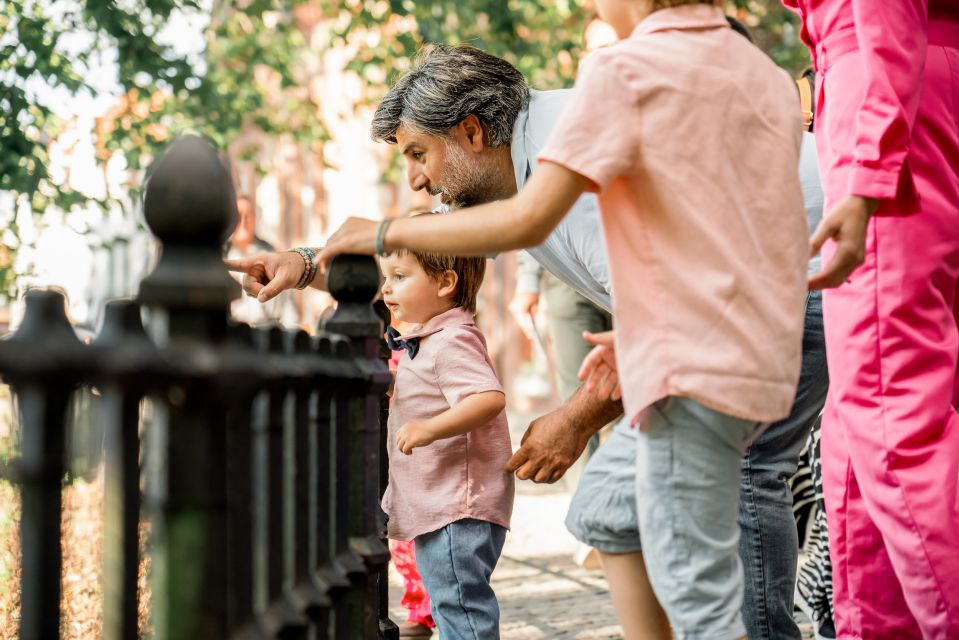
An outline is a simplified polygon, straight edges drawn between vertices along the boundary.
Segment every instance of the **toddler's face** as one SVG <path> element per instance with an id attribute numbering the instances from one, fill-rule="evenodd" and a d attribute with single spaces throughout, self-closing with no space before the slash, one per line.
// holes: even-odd
<path id="1" fill-rule="evenodd" d="M 450 297 L 440 281 L 429 276 L 411 254 L 394 254 L 380 258 L 380 266 L 384 279 L 382 287 L 383 300 L 397 321 L 420 324 L 449 309 L 450 305 Z"/>

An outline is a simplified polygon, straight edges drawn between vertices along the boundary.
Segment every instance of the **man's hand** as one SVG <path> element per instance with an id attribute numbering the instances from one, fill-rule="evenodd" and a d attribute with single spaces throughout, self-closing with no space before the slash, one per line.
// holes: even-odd
<path id="1" fill-rule="evenodd" d="M 323 273 L 327 272 L 330 260 L 337 255 L 348 254 L 374 255 L 376 236 L 379 224 L 377 221 L 361 218 L 351 217 L 330 237 L 324 249 L 319 253 L 318 260 L 320 269 Z"/>
<path id="2" fill-rule="evenodd" d="M 810 239 L 810 257 L 817 255 L 826 240 L 832 238 L 837 242 L 836 251 L 829 263 L 818 273 L 810 277 L 808 287 L 812 290 L 837 287 L 847 280 L 851 273 L 864 262 L 865 254 L 866 232 L 870 216 L 874 213 L 878 205 L 878 200 L 857 196 L 847 196 L 831 209 Z"/>
<path id="3" fill-rule="evenodd" d="M 247 295 L 255 297 L 261 302 L 267 302 L 284 290 L 292 288 L 298 283 L 303 274 L 305 267 L 303 258 L 299 254 L 290 252 L 273 252 L 257 254 L 246 258 L 228 259 L 223 261 L 228 269 L 244 273 L 242 288 Z"/>
<path id="4" fill-rule="evenodd" d="M 590 429 L 580 429 L 571 424 L 570 417 L 561 408 L 532 421 L 522 439 L 520 447 L 507 464 L 507 471 L 514 472 L 519 479 L 526 480 L 530 479 L 537 483 L 553 483 L 560 479 L 568 469 L 581 455 L 594 431 Z"/>
<path id="5" fill-rule="evenodd" d="M 513 315 L 515 320 L 528 339 L 533 340 L 536 338 L 532 335 L 533 329 L 530 324 L 534 320 L 538 307 L 540 294 L 537 292 L 528 292 L 524 293 L 516 293 L 509 306 L 510 311 Z"/>
<path id="6" fill-rule="evenodd" d="M 583 338 L 586 342 L 595 346 L 584 360 L 578 374 L 579 380 L 584 381 L 586 391 L 593 393 L 601 400 L 620 400 L 622 395 L 619 385 L 614 346 L 614 337 L 613 330 L 595 334 L 588 332 L 583 332 Z"/>
<path id="7" fill-rule="evenodd" d="M 396 437 L 396 442 L 397 446 L 402 453 L 406 455 L 410 455 L 414 448 L 430 445 L 435 440 L 426 422 L 408 422 L 401 427 L 397 432 Z"/>

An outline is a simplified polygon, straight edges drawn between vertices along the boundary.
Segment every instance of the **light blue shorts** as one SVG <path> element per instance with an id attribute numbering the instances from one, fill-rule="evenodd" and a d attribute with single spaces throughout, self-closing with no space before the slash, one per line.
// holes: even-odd
<path id="1" fill-rule="evenodd" d="M 623 418 L 615 425 L 609 438 L 605 440 L 587 462 L 575 491 L 566 520 L 566 526 L 577 539 L 605 553 L 629 553 L 641 550 L 635 494 L 637 430 L 629 427 L 627 419 Z"/>
<path id="2" fill-rule="evenodd" d="M 743 600 L 743 567 L 737 550 L 740 532 L 738 522 L 741 459 L 748 446 L 768 425 L 731 417 L 683 397 L 667 397 L 648 408 L 642 417 L 644 432 L 629 428 L 622 420 L 587 465 L 567 517 L 567 526 L 576 537 L 607 553 L 627 553 L 642 550 L 650 582 L 671 623 L 677 640 L 734 640 L 746 635 L 741 612 Z"/>

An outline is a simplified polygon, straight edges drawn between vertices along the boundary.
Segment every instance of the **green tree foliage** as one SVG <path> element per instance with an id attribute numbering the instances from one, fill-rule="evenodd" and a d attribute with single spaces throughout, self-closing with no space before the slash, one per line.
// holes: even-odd
<path id="1" fill-rule="evenodd" d="M 769 54 L 775 62 L 787 70 L 794 76 L 798 76 L 804 68 L 810 64 L 810 56 L 806 47 L 800 40 L 800 23 L 798 17 L 783 6 L 780 0 L 727 0 L 727 13 L 734 15 L 750 27 L 757 45 Z"/>
<path id="2" fill-rule="evenodd" d="M 411 0 L 322 0 L 327 14 L 335 16 L 335 27 L 332 32 L 334 46 L 355 46 L 358 52 L 349 66 L 371 85 L 374 98 L 410 67 L 410 59 L 423 45 L 433 43 L 467 43 L 508 60 L 528 77 L 533 85 L 542 88 L 559 88 L 571 85 L 575 77 L 576 63 L 582 53 L 584 28 L 594 15 L 589 4 L 576 0 L 438 0 L 431 2 Z"/>
<path id="3" fill-rule="evenodd" d="M 326 14 L 334 17 L 337 26 L 332 32 L 332 45 L 355 47 L 357 54 L 349 66 L 370 84 L 372 98 L 377 97 L 410 66 L 410 59 L 422 46 L 432 43 L 468 43 L 508 60 L 528 77 L 534 87 L 546 89 L 571 86 L 575 78 L 577 63 L 583 51 L 585 27 L 597 15 L 592 0 L 435 0 L 431 2 L 412 0 L 321 0 Z M 798 20 L 776 0 L 727 0 L 726 10 L 739 18 L 753 30 L 757 45 L 769 53 L 777 63 L 797 74 L 808 62 L 809 56 L 798 37 Z"/>
<path id="4" fill-rule="evenodd" d="M 39 98 L 35 87 L 40 83 L 70 95 L 96 94 L 97 88 L 87 80 L 96 66 L 116 57 L 116 80 L 123 94 L 109 114 L 98 121 L 96 139 L 98 160 L 105 162 L 114 152 L 121 151 L 134 178 L 129 187 L 135 191 L 138 178 L 163 144 L 182 131 L 200 131 L 224 148 L 247 123 L 273 134 L 294 131 L 304 144 L 323 139 L 324 133 L 307 94 L 307 83 L 295 73 L 309 67 L 306 43 L 294 20 L 295 0 L 250 0 L 240 3 L 215 0 L 200 57 L 181 54 L 161 42 L 160 34 L 174 13 L 193 14 L 205 11 L 199 0 L 78 0 L 68 1 L 0 0 L 0 191 L 13 192 L 18 206 L 26 201 L 38 215 L 53 206 L 67 212 L 75 205 L 94 203 L 105 209 L 115 206 L 130 208 L 131 192 L 96 201 L 51 178 L 49 146 L 61 127 L 52 109 Z M 13 260 L 18 241 L 6 241 L 0 254 L 0 296 L 11 293 Z M 78 52 L 76 46 L 78 33 L 89 35 Z M 6 238 L 18 236 L 15 224 Z M 62 43 L 70 38 L 71 51 Z"/>
<path id="5" fill-rule="evenodd" d="M 204 133 L 223 148 L 249 125 L 270 134 L 294 133 L 301 144 L 319 144 L 327 138 L 316 108 L 320 97 L 311 93 L 311 76 L 319 72 L 321 52 L 307 38 L 313 25 L 322 21 L 329 26 L 329 46 L 346 47 L 353 54 L 348 66 L 367 83 L 367 100 L 374 103 L 399 75 L 409 69 L 412 57 L 425 43 L 467 42 L 509 60 L 540 89 L 571 87 L 584 46 L 584 30 L 596 14 L 591 0 L 125 0 L 0 0 L 0 190 L 15 193 L 18 204 L 26 202 L 39 214 L 53 206 L 65 211 L 90 199 L 51 178 L 49 148 L 61 124 L 32 88 L 39 81 L 72 95 L 97 92 L 88 79 L 95 66 L 116 57 L 116 79 L 123 96 L 96 127 L 97 158 L 104 162 L 120 151 L 134 177 L 131 189 L 163 143 L 185 129 Z M 728 0 L 726 6 L 753 29 L 758 44 L 784 67 L 796 73 L 809 62 L 794 18 L 775 0 Z M 197 14 L 210 13 L 200 56 L 188 57 L 161 43 L 160 33 L 175 13 Z M 10 291 L 16 242 L 0 243 L 0 296 Z M 86 45 L 67 51 L 62 40 L 75 33 L 87 33 Z M 96 203 L 106 209 L 112 206 L 130 208 L 130 196 Z M 6 237 L 18 237 L 15 223 Z"/>
<path id="6" fill-rule="evenodd" d="M 333 19 L 335 27 L 331 31 L 331 46 L 353 48 L 356 54 L 348 66 L 366 80 L 369 101 L 376 102 L 403 72 L 410 68 L 412 58 L 422 46 L 433 43 L 468 43 L 508 60 L 526 76 L 534 87 L 542 89 L 564 88 L 573 85 L 578 63 L 583 53 L 586 26 L 596 17 L 594 0 L 319 0 L 325 14 Z M 749 25 L 757 44 L 779 64 L 795 75 L 808 64 L 809 56 L 798 36 L 798 20 L 776 0 L 727 0 L 725 10 Z M 384 179 L 398 179 L 398 166 L 395 161 Z"/>

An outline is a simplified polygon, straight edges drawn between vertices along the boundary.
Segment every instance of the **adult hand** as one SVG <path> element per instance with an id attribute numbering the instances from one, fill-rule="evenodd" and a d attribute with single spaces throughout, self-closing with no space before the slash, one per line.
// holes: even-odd
<path id="1" fill-rule="evenodd" d="M 509 308 L 515 320 L 528 339 L 534 340 L 533 329 L 530 324 L 535 317 L 538 307 L 540 294 L 537 292 L 526 292 L 524 293 L 516 293 L 510 303 Z"/>
<path id="2" fill-rule="evenodd" d="M 229 270 L 241 272 L 245 274 L 242 280 L 242 288 L 247 295 L 257 298 L 261 303 L 269 301 L 285 289 L 293 288 L 299 281 L 303 274 L 305 267 L 303 258 L 299 254 L 291 252 L 272 252 L 256 254 L 249 257 L 223 260 Z"/>
<path id="3" fill-rule="evenodd" d="M 619 400 L 622 394 L 619 386 L 614 344 L 614 335 L 612 330 L 600 333 L 583 332 L 583 338 L 586 342 L 595 346 L 584 360 L 578 374 L 579 380 L 584 381 L 587 392 L 593 393 L 600 399 Z"/>
<path id="4" fill-rule="evenodd" d="M 397 446 L 402 453 L 406 455 L 410 455 L 414 448 L 428 445 L 432 443 L 433 439 L 431 435 L 427 424 L 423 422 L 408 422 L 401 427 L 397 432 L 396 437 L 396 442 Z"/>
<path id="5" fill-rule="evenodd" d="M 847 280 L 852 272 L 864 262 L 866 234 L 869 219 L 878 206 L 878 200 L 853 195 L 846 197 L 834 206 L 822 221 L 810 240 L 810 257 L 817 255 L 826 240 L 832 238 L 837 242 L 836 251 L 829 263 L 818 273 L 809 278 L 808 289 L 813 290 L 837 287 Z"/>
<path id="6" fill-rule="evenodd" d="M 325 247 L 319 254 L 318 259 L 320 269 L 323 273 L 327 272 L 330 260 L 337 255 L 348 254 L 374 255 L 376 236 L 379 224 L 377 221 L 361 218 L 351 217 L 329 238 Z"/>
<path id="7" fill-rule="evenodd" d="M 519 479 L 526 480 L 530 479 L 537 483 L 553 483 L 560 479 L 583 452 L 591 434 L 577 428 L 570 420 L 563 410 L 559 409 L 534 420 L 529 426 L 522 439 L 520 447 L 507 464 L 507 471 L 514 472 Z"/>

